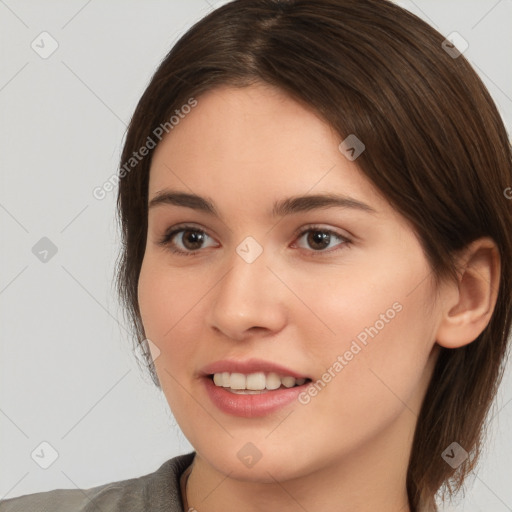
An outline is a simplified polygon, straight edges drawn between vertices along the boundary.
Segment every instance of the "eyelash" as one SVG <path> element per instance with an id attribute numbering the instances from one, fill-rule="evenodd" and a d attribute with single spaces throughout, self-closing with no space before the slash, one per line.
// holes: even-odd
<path id="1" fill-rule="evenodd" d="M 195 256 L 202 250 L 200 249 L 193 251 L 183 251 L 173 246 L 172 240 L 179 232 L 190 231 L 200 233 L 209 236 L 205 231 L 190 225 L 177 225 L 169 231 L 165 233 L 163 237 L 157 242 L 160 245 L 165 247 L 173 253 L 183 256 Z M 314 231 L 330 234 L 342 240 L 341 247 L 334 249 L 317 251 L 304 249 L 314 257 L 321 256 L 327 254 L 331 254 L 341 250 L 346 247 L 351 245 L 351 240 L 332 230 L 313 225 L 305 229 L 299 230 L 293 235 L 298 239 L 302 238 L 307 232 Z"/>

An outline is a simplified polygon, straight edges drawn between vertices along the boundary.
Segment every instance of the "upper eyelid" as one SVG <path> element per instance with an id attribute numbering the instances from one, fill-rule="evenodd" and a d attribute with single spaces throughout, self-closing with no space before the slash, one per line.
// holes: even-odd
<path id="1" fill-rule="evenodd" d="M 318 226 L 313 225 L 308 227 L 302 228 L 295 232 L 294 231 L 294 236 L 297 238 L 301 237 L 305 234 L 310 231 L 314 231 L 327 232 L 340 238 L 346 240 L 350 239 L 350 237 L 343 234 L 334 229 Z"/>
<path id="2" fill-rule="evenodd" d="M 174 236 L 183 231 L 190 230 L 195 230 L 206 234 L 211 238 L 217 238 L 210 234 L 209 230 L 197 226 L 193 224 L 181 224 L 181 223 L 174 226 L 169 227 L 169 228 L 164 230 L 164 236 L 170 233 L 174 233 L 173 237 Z"/>
<path id="3" fill-rule="evenodd" d="M 352 242 L 356 237 L 350 234 L 347 235 L 343 233 L 338 232 L 337 229 L 324 226 L 322 226 L 320 222 L 315 224 L 305 225 L 294 231 L 293 236 L 296 238 L 301 237 L 309 231 L 315 230 L 328 232 L 346 241 Z M 164 235 L 164 239 L 167 239 L 167 243 L 170 243 L 172 239 L 182 232 L 188 230 L 196 230 L 205 234 L 211 238 L 216 239 L 208 231 L 208 230 L 190 223 L 185 223 L 181 224 L 178 224 L 166 230 Z M 171 237 L 168 236 L 172 233 Z M 198 249 L 199 252 L 202 249 Z M 193 252 L 192 250 L 187 252 Z"/>
<path id="4" fill-rule="evenodd" d="M 304 233 L 306 231 L 316 229 L 320 231 L 329 231 L 334 233 L 340 236 L 346 236 L 342 233 L 338 233 L 339 228 L 334 228 L 325 226 L 320 223 L 314 223 L 308 224 L 294 230 L 293 234 L 297 236 Z M 209 229 L 197 226 L 193 223 L 179 223 L 173 226 L 172 226 L 165 230 L 166 233 L 169 232 L 189 229 L 203 232 L 211 236 L 209 233 Z M 347 233 L 346 237 L 355 237 L 352 235 Z"/>

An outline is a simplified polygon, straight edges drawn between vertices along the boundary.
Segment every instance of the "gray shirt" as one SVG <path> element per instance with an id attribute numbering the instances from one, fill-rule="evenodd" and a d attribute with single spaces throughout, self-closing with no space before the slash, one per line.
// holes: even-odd
<path id="1" fill-rule="evenodd" d="M 183 512 L 183 506 L 180 489 L 180 476 L 192 462 L 195 452 L 175 457 L 166 461 L 155 472 L 139 477 L 105 484 L 87 489 L 58 489 L 26 495 L 0 501 L 0 512 Z"/>

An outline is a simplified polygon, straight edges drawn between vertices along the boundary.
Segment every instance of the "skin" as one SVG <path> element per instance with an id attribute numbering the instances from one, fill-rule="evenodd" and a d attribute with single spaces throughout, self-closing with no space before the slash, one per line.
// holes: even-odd
<path id="1" fill-rule="evenodd" d="M 181 206 L 162 204 L 149 209 L 147 243 L 139 281 L 139 302 L 146 335 L 160 351 L 154 362 L 162 389 L 177 422 L 197 453 L 187 487 L 188 505 L 200 512 L 321 510 L 326 512 L 409 511 L 405 484 L 407 466 L 418 414 L 441 345 L 456 348 L 474 340 L 489 321 L 498 287 L 499 263 L 493 242 L 483 239 L 467 250 L 460 282 L 448 282 L 435 289 L 430 267 L 412 228 L 362 174 L 355 161 L 350 161 L 337 149 L 342 139 L 312 111 L 273 88 L 259 84 L 241 89 L 222 87 L 198 97 L 198 104 L 155 149 L 150 172 L 148 200 L 164 189 L 193 193 L 211 199 L 222 218 Z M 258 358 L 282 364 L 316 380 L 349 348 L 356 336 L 380 319 L 395 302 L 403 307 L 325 387 L 306 405 L 296 402 L 263 418 L 241 418 L 223 413 L 207 398 L 198 371 L 205 365 L 218 360 Z M 292 196 L 324 193 L 343 194 L 373 207 L 374 212 L 338 207 L 316 209 L 273 219 L 269 214 L 275 201 Z M 192 245 L 183 231 L 173 238 L 176 249 L 197 253 L 193 257 L 176 254 L 158 243 L 169 228 L 185 222 L 206 233 L 203 245 Z M 247 263 L 235 250 L 248 235 L 254 238 L 264 250 L 253 263 Z M 329 229 L 350 241 L 333 235 L 325 250 L 298 233 L 314 225 L 313 232 Z M 254 444 L 263 456 L 252 468 L 245 467 L 236 454 L 248 441 Z"/>

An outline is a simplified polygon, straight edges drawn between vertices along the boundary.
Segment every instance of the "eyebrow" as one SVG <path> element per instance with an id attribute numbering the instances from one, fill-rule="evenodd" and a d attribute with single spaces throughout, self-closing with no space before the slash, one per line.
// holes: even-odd
<path id="1" fill-rule="evenodd" d="M 378 213 L 375 209 L 368 205 L 360 201 L 344 195 L 328 194 L 311 195 L 295 196 L 280 200 L 275 202 L 271 211 L 270 215 L 275 218 L 318 209 L 336 207 L 353 209 L 362 211 L 373 214 Z M 208 199 L 195 194 L 169 190 L 162 190 L 155 194 L 149 203 L 148 210 L 160 205 L 172 205 L 190 208 L 196 210 L 221 218 L 213 202 Z"/>

